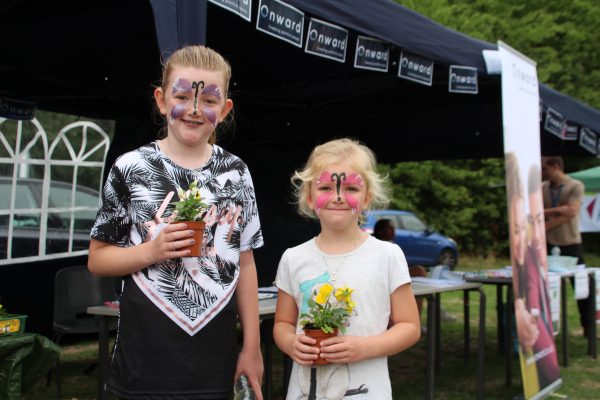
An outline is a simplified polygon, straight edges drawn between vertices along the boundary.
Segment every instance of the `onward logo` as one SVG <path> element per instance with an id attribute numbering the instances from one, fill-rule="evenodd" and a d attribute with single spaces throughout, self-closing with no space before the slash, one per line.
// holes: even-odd
<path id="1" fill-rule="evenodd" d="M 374 50 L 367 49 L 363 46 L 359 46 L 358 50 L 358 55 L 362 57 L 367 60 L 376 61 L 380 61 L 387 62 L 388 60 L 388 52 L 386 51 Z"/>
<path id="2" fill-rule="evenodd" d="M 534 74 L 529 73 L 520 69 L 518 65 L 514 62 L 512 65 L 512 71 L 513 77 L 521 81 L 527 85 L 536 88 L 538 85 L 537 76 Z"/>
<path id="3" fill-rule="evenodd" d="M 293 44 L 298 47 L 302 47 L 302 41 L 304 22 L 304 13 L 297 9 L 278 0 L 261 0 L 259 7 L 256 29 Z"/>
<path id="4" fill-rule="evenodd" d="M 580 134 L 580 146 L 592 153 L 592 154 L 596 154 L 597 137 L 596 133 L 586 127 L 582 127 Z"/>
<path id="5" fill-rule="evenodd" d="M 433 67 L 429 65 L 415 61 L 409 60 L 408 56 L 401 59 L 401 66 L 411 72 L 420 74 L 421 75 L 431 75 Z"/>
<path id="6" fill-rule="evenodd" d="M 287 30 L 294 31 L 299 34 L 301 30 L 302 25 L 295 21 L 290 18 L 280 14 L 275 11 L 269 10 L 268 5 L 263 5 L 260 10 L 261 16 L 265 17 L 271 22 L 273 22 L 281 27 L 285 27 Z"/>
<path id="7" fill-rule="evenodd" d="M 477 69 L 472 67 L 452 65 L 449 71 L 449 92 L 460 93 L 469 93 L 474 94 L 478 93 L 478 80 Z"/>
<path id="8" fill-rule="evenodd" d="M 320 44 L 326 46 L 334 48 L 341 50 L 345 50 L 346 42 L 345 38 L 343 40 L 333 37 L 329 36 L 323 33 L 319 33 L 316 29 L 312 29 L 309 34 L 309 38 L 311 41 L 315 41 Z"/>
<path id="9" fill-rule="evenodd" d="M 34 118 L 35 110 L 35 102 L 31 102 L 11 99 L 9 98 L 4 98 L 0 97 L 0 116 L 10 119 L 19 120 L 30 120 Z"/>
<path id="10" fill-rule="evenodd" d="M 401 54 L 400 59 L 398 76 L 402 78 L 431 86 L 433 73 L 433 61 L 426 58 L 415 55 L 416 54 L 407 53 L 403 51 Z"/>
<path id="11" fill-rule="evenodd" d="M 546 117 L 544 128 L 551 133 L 563 139 L 563 133 L 565 122 L 564 116 L 551 108 L 547 108 Z"/>

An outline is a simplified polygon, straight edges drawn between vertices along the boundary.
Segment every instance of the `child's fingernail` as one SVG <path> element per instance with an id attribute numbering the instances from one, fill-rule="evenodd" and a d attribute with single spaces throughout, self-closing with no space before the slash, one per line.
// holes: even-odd
<path id="1" fill-rule="evenodd" d="M 190 241 L 190 244 L 194 244 L 195 242 L 194 238 L 193 240 L 192 238 Z"/>

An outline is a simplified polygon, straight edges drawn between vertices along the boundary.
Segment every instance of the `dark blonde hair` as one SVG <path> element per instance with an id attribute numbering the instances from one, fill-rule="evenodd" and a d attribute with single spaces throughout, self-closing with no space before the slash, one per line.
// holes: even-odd
<path id="1" fill-rule="evenodd" d="M 354 140 L 345 138 L 330 141 L 315 147 L 311 153 L 305 167 L 301 170 L 295 171 L 291 181 L 294 191 L 295 202 L 299 214 L 311 218 L 318 218 L 315 212 L 309 207 L 308 200 L 312 184 L 327 165 L 348 162 L 355 171 L 361 175 L 366 184 L 366 189 L 371 198 L 368 209 L 376 208 L 385 208 L 389 202 L 390 190 L 386 178 L 379 175 L 376 169 L 376 159 L 374 153 L 366 146 Z"/>
<path id="2" fill-rule="evenodd" d="M 224 89 L 224 98 L 228 98 L 229 83 L 232 73 L 230 64 L 225 58 L 211 48 L 199 45 L 193 45 L 180 48 L 171 54 L 163 64 L 163 71 L 160 86 L 166 94 L 166 87 L 170 74 L 175 66 L 184 67 L 190 67 L 217 72 L 222 72 L 225 84 Z M 211 135 L 209 139 L 209 143 L 214 144 L 216 140 L 216 129 Z M 162 129 L 159 133 L 159 138 L 164 138 L 167 134 L 166 129 Z"/>

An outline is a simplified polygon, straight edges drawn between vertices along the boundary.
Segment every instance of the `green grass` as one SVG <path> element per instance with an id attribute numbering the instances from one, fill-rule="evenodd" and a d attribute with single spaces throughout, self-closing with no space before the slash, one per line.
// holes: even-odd
<path id="1" fill-rule="evenodd" d="M 463 351 L 462 292 L 450 292 L 442 295 L 442 308 L 457 318 L 456 322 L 442 322 L 441 373 L 436 375 L 434 398 L 441 400 L 458 400 L 475 398 L 477 367 L 477 326 L 478 296 L 471 293 L 471 344 L 470 358 L 465 362 Z M 599 399 L 600 390 L 600 361 L 587 356 L 587 343 L 583 338 L 578 321 L 579 315 L 570 285 L 567 291 L 569 328 L 569 366 L 560 368 L 563 384 L 556 392 L 573 400 Z M 518 359 L 514 358 L 512 362 L 512 387 L 505 387 L 504 358 L 497 351 L 496 331 L 495 286 L 484 286 L 487 299 L 486 317 L 485 364 L 485 399 L 511 400 L 521 395 L 522 391 Z M 63 346 L 62 364 L 63 399 L 95 399 L 97 387 L 97 368 L 87 375 L 83 371 L 97 359 L 97 340 L 85 338 Z M 389 368 L 396 399 L 423 399 L 425 390 L 426 340 L 421 339 L 416 345 L 404 352 L 389 358 Z M 461 258 L 458 269 L 468 271 L 504 267 L 508 261 L 504 259 L 486 259 L 466 257 Z M 41 400 L 56 399 L 55 380 L 47 387 L 45 376 L 22 397 L 26 400 Z M 282 355 L 275 350 L 274 358 L 274 399 L 282 399 Z M 600 256 L 586 255 L 586 260 L 589 266 L 600 266 Z M 557 338 L 557 349 L 560 355 L 560 334 Z"/>

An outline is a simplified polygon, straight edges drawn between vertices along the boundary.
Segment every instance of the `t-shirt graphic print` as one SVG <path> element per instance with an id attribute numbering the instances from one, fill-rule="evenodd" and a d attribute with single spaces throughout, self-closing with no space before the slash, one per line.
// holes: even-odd
<path id="1" fill-rule="evenodd" d="M 192 170 L 181 167 L 171 161 L 153 142 L 121 156 L 112 167 L 105 186 L 97 220 L 91 232 L 91 238 L 125 247 L 136 245 L 153 239 L 166 224 L 155 220 L 157 212 L 170 191 L 175 193 L 171 202 L 178 201 L 177 188 L 186 189 L 192 181 L 197 180 L 203 201 L 210 207 L 204 219 L 206 223 L 202 248 L 202 256 L 171 259 L 154 264 L 132 274 L 133 279 L 143 294 L 174 322 L 191 336 L 197 333 L 229 302 L 235 290 L 239 274 L 239 252 L 260 247 L 263 242 L 252 180 L 246 164 L 240 159 L 214 144 L 212 156 L 202 168 Z M 169 206 L 163 215 L 166 220 L 175 207 Z"/>

